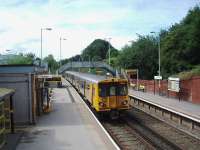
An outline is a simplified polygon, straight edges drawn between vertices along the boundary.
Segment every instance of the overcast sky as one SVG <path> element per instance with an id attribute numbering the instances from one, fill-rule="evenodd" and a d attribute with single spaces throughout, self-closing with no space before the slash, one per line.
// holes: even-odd
<path id="1" fill-rule="evenodd" d="M 132 40 L 134 40 L 138 37 L 136 33 L 144 35 L 148 34 L 152 31 L 158 31 L 162 28 L 164 29 L 175 23 L 180 21 L 187 13 L 187 11 L 199 3 L 199 0 L 122 0 L 0 0 L 0 53 L 5 54 L 7 49 L 11 50 L 10 53 L 23 52 L 23 53 L 32 52 L 39 56 L 40 56 L 40 32 L 41 28 L 51 27 L 53 31 L 43 31 L 43 55 L 53 54 L 58 61 L 59 57 L 59 39 L 60 37 L 68 39 L 66 41 L 62 41 L 62 58 L 66 58 L 81 53 L 81 51 L 95 39 L 100 38 L 102 39 L 111 37 L 111 43 L 115 48 L 119 49 Z"/>

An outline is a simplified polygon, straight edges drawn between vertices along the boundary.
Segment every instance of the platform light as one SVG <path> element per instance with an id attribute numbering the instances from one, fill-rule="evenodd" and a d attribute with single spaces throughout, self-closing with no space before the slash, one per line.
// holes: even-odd
<path id="1" fill-rule="evenodd" d="M 42 51 L 43 53 L 42 49 L 42 45 L 43 39 L 42 40 L 43 36 L 43 30 L 51 31 L 53 29 L 51 28 L 41 28 L 41 63 L 42 61 Z"/>

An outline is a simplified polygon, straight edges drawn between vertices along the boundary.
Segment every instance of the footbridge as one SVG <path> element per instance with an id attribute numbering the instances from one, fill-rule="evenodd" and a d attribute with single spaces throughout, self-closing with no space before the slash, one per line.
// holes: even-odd
<path id="1" fill-rule="evenodd" d="M 61 74 L 68 70 L 72 70 L 74 68 L 101 68 L 106 70 L 112 74 L 114 76 L 116 76 L 116 70 L 109 65 L 103 62 L 92 62 L 85 61 L 81 62 L 70 62 L 64 65 L 59 68 L 58 73 Z"/>

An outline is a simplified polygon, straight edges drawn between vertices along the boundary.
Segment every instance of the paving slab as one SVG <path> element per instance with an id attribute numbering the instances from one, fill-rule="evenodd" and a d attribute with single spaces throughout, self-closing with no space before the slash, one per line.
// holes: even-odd
<path id="1" fill-rule="evenodd" d="M 132 90 L 133 89 L 129 89 L 129 95 L 132 95 L 145 100 L 159 105 L 163 107 L 165 107 L 173 110 L 180 113 L 187 115 L 196 119 L 200 120 L 200 105 L 185 101 L 181 100 L 180 101 L 176 99 L 165 97 L 144 92 Z"/>
<path id="2" fill-rule="evenodd" d="M 80 97 L 73 88 L 67 82 L 63 84 L 68 84 L 67 87 L 73 96 L 76 102 L 73 102 L 69 92 L 66 88 L 58 89 L 53 89 L 52 101 L 53 105 L 53 111 L 46 115 L 43 115 L 39 120 L 36 126 L 32 126 L 27 132 L 26 131 L 20 140 L 16 150 L 78 150 L 80 149 L 83 150 L 113 149 L 117 149 L 113 143 L 113 141 L 109 141 L 109 137 L 102 131 L 91 115 L 88 110 L 80 99 Z"/>
<path id="3" fill-rule="evenodd" d="M 17 130 L 17 132 L 10 134 L 12 133 L 6 134 L 6 143 L 3 147 L 2 150 L 14 150 L 16 147 L 19 140 L 23 133 L 24 132 L 18 132 Z"/>

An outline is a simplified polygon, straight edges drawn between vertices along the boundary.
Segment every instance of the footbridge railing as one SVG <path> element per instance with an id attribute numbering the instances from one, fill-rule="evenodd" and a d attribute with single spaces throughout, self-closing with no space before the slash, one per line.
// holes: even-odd
<path id="1" fill-rule="evenodd" d="M 74 68 L 102 68 L 106 70 L 111 73 L 111 74 L 115 76 L 116 74 L 116 70 L 109 65 L 103 62 L 89 62 L 85 61 L 83 62 L 70 62 L 64 65 L 59 68 L 58 73 L 61 74 L 68 70 L 70 70 Z"/>

